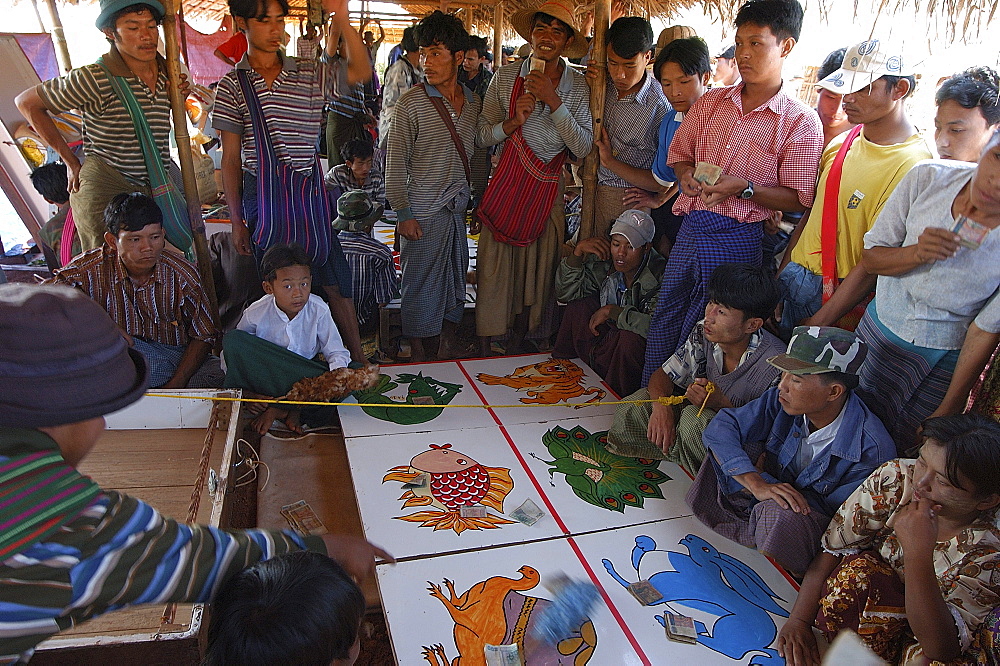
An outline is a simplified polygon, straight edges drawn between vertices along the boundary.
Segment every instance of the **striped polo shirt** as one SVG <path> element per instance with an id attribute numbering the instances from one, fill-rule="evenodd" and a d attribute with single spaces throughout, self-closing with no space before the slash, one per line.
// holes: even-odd
<path id="1" fill-rule="evenodd" d="M 257 145 L 247 107 L 235 70 L 246 70 L 260 103 L 277 157 L 297 171 L 309 174 L 315 167 L 325 103 L 335 99 L 339 91 L 347 90 L 347 70 L 340 63 L 325 56 L 319 60 L 306 60 L 284 55 L 279 52 L 283 68 L 269 89 L 264 78 L 250 66 L 246 56 L 219 81 L 211 125 L 217 130 L 232 132 L 242 137 L 242 167 L 254 175 L 257 171 Z"/>
<path id="2" fill-rule="evenodd" d="M 90 64 L 70 71 L 68 75 L 43 82 L 39 89 L 40 96 L 48 110 L 54 113 L 77 110 L 83 114 L 84 156 L 96 155 L 135 184 L 149 186 L 149 180 L 139 140 L 128 112 L 112 89 L 109 79 L 98 64 Z M 142 80 L 131 71 L 114 45 L 103 57 L 103 62 L 112 75 L 124 77 L 143 110 L 151 129 L 164 164 L 169 166 L 169 135 L 171 128 L 171 113 L 165 63 L 161 57 L 157 57 L 160 66 L 155 90 L 151 91 Z"/>
<path id="3" fill-rule="evenodd" d="M 582 158 L 590 152 L 593 138 L 592 121 L 589 104 L 589 88 L 583 75 L 574 71 L 563 58 L 564 69 L 555 91 L 563 103 L 554 112 L 545 104 L 538 102 L 521 129 L 524 139 L 537 158 L 544 162 L 548 162 L 567 146 L 573 155 Z M 517 76 L 528 76 L 530 63 L 527 59 L 522 63 L 513 63 L 500 68 L 495 74 L 487 91 L 479 121 L 477 143 L 478 147 L 489 147 L 503 142 L 507 137 L 502 126 L 503 122 L 510 117 L 510 99 Z"/>
<path id="4" fill-rule="evenodd" d="M 623 163 L 644 170 L 651 169 L 655 159 L 660 125 L 663 119 L 672 108 L 663 93 L 661 84 L 647 71 L 638 90 L 619 98 L 617 90 L 608 76 L 605 96 L 604 121 L 614 156 Z M 622 188 L 631 187 L 630 183 L 602 165 L 598 171 L 598 184 Z"/>

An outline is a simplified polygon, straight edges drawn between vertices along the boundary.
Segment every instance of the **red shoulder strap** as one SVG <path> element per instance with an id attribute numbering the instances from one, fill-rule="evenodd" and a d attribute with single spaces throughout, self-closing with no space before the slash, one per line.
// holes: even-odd
<path id="1" fill-rule="evenodd" d="M 840 187 L 844 162 L 851 145 L 861 132 L 863 125 L 857 125 L 849 131 L 836 156 L 831 166 L 824 192 L 824 204 L 822 212 L 821 245 L 821 251 L 823 274 L 823 302 L 827 302 L 835 290 L 838 283 L 836 259 L 837 231 Z"/>

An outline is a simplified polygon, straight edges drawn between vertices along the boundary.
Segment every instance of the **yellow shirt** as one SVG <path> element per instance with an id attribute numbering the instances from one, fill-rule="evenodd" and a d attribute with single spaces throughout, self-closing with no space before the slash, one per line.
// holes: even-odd
<path id="1" fill-rule="evenodd" d="M 902 143 L 883 146 L 866 140 L 863 129 L 850 148 L 844 161 L 838 201 L 837 245 L 836 250 L 838 278 L 844 278 L 860 260 L 864 234 L 870 229 L 881 212 L 886 201 L 904 175 L 919 161 L 933 158 L 922 136 L 915 134 Z M 845 138 L 846 133 L 835 138 L 823 152 L 820 165 L 820 174 L 814 206 L 798 241 L 792 251 L 790 259 L 818 275 L 823 273 L 821 247 L 822 212 L 826 203 L 826 186 L 832 164 Z"/>

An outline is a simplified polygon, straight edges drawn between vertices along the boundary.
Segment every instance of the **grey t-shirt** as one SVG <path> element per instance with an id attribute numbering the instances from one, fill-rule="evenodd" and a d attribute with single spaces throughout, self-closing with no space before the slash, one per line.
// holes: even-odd
<path id="1" fill-rule="evenodd" d="M 1000 231 L 992 230 L 978 249 L 961 247 L 953 258 L 921 266 L 900 276 L 879 276 L 876 289 L 876 307 L 879 320 L 900 338 L 921 347 L 949 350 L 961 348 L 971 321 L 988 333 L 1000 333 Z M 903 247 L 916 244 L 921 232 L 928 227 L 951 228 L 955 222 L 951 210 L 955 198 L 973 176 L 975 165 L 956 161 L 927 160 L 919 163 L 902 179 L 870 231 L 864 236 L 864 247 Z"/>

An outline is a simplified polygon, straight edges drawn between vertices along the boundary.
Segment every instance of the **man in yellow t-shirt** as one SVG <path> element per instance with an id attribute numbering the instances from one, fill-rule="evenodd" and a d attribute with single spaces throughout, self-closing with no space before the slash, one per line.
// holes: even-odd
<path id="1" fill-rule="evenodd" d="M 871 228 L 896 185 L 915 163 L 933 157 L 926 143 L 906 116 L 903 101 L 913 90 L 915 78 L 907 60 L 901 54 L 877 39 L 870 39 L 848 49 L 841 67 L 817 84 L 843 96 L 843 106 L 850 122 L 863 125 L 861 132 L 850 145 L 844 159 L 838 194 L 834 200 L 825 193 L 833 164 L 849 133 L 843 134 L 832 141 L 822 154 L 819 181 L 814 206 L 801 222 L 792 238 L 779 277 L 784 292 L 780 328 L 787 335 L 799 323 L 830 325 L 849 310 L 873 288 L 874 282 L 859 265 L 865 233 Z M 823 301 L 823 253 L 832 253 L 836 258 L 836 281 L 845 291 L 820 312 Z M 826 206 L 834 206 L 837 214 L 835 247 L 824 247 L 822 240 L 823 217 Z"/>

